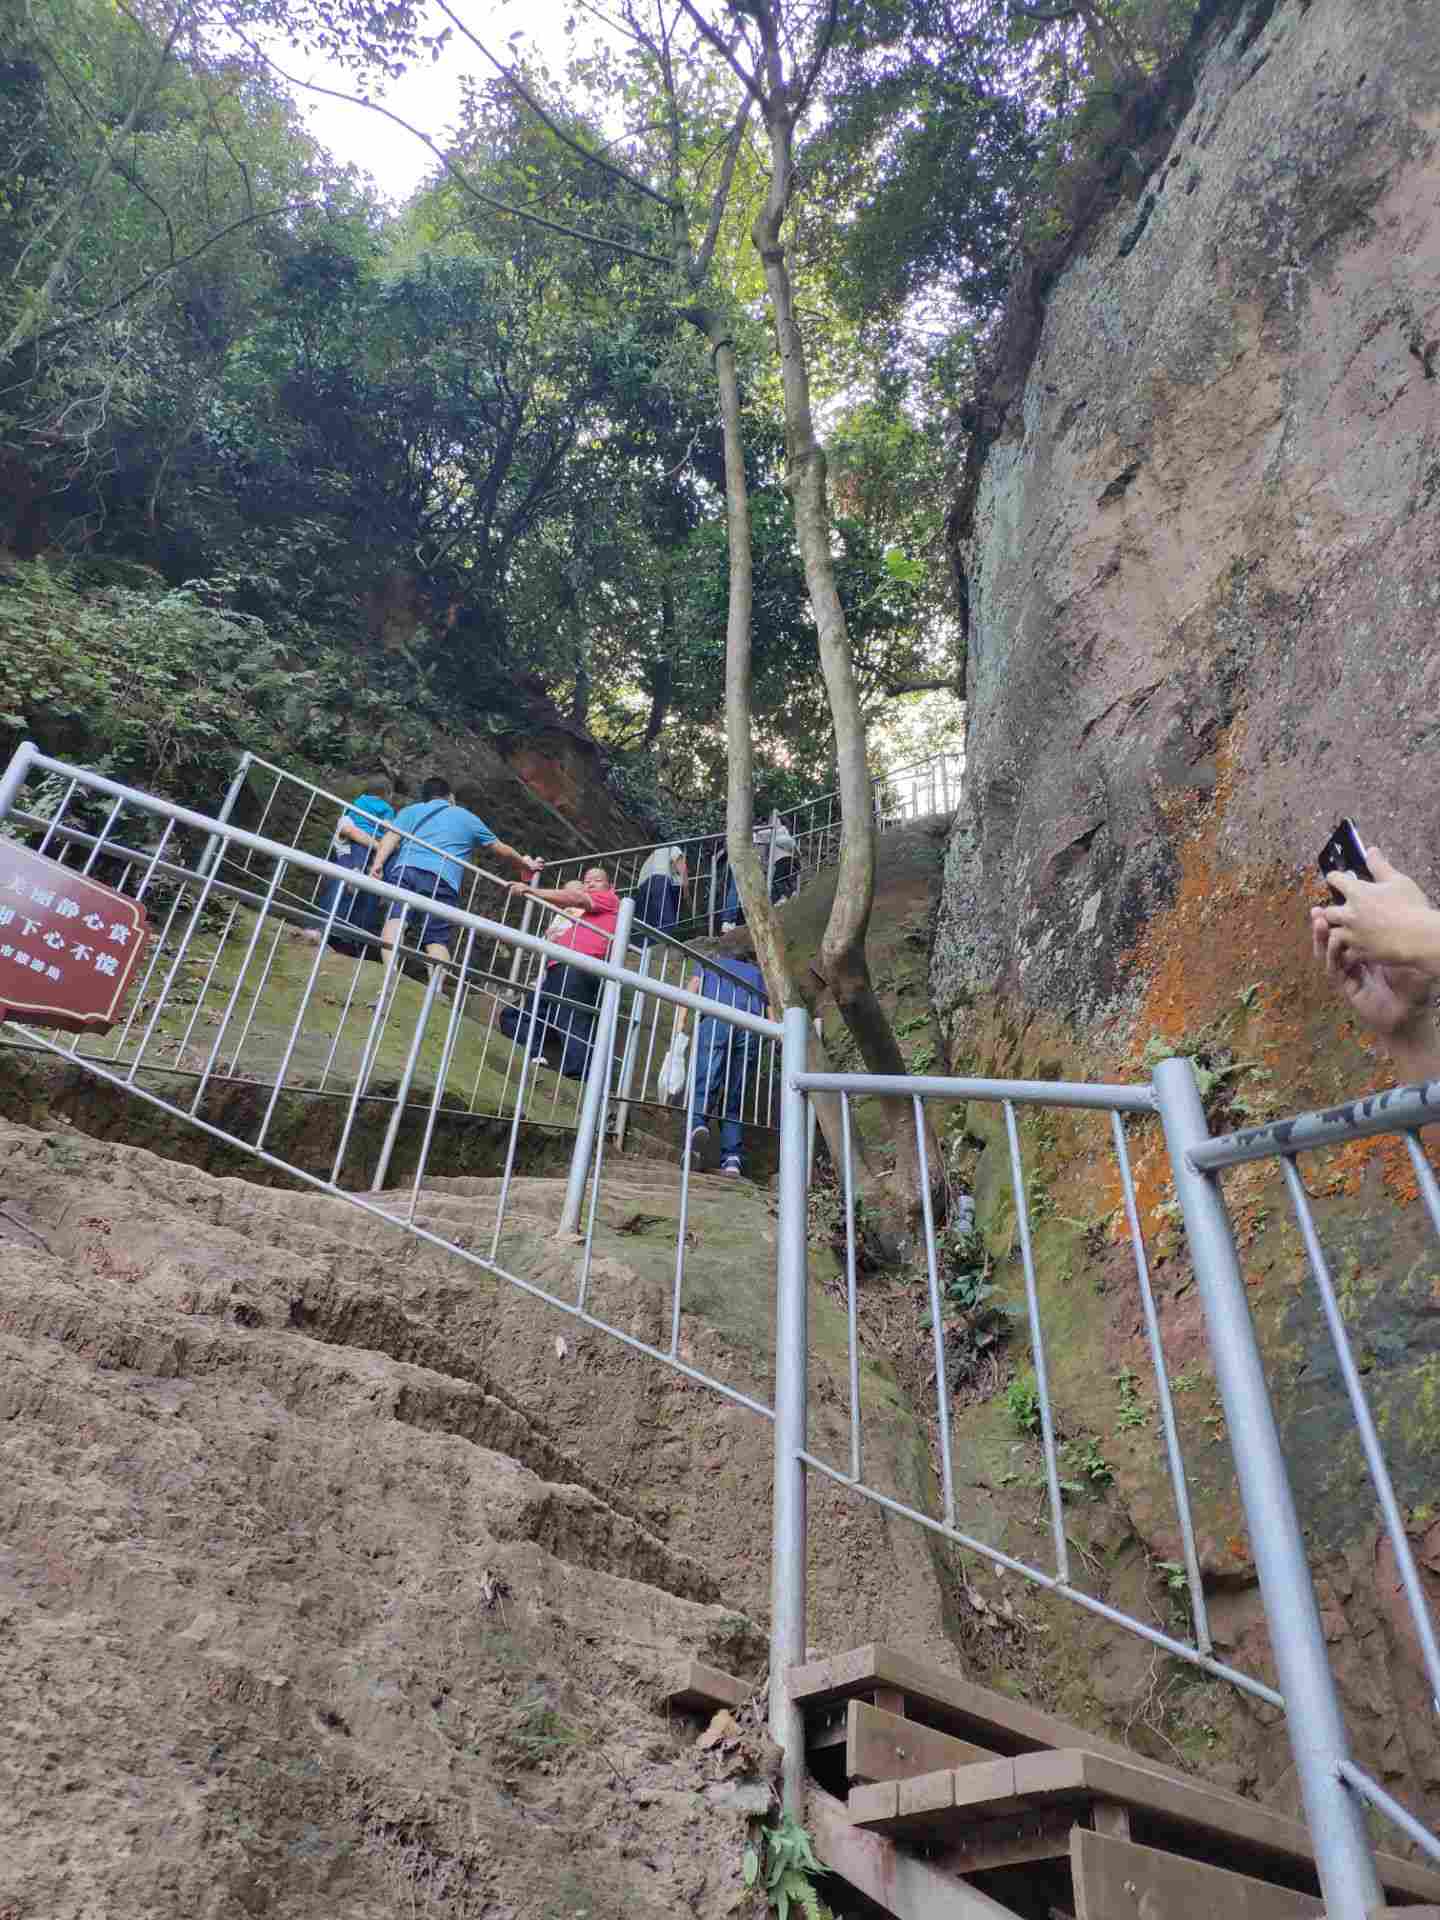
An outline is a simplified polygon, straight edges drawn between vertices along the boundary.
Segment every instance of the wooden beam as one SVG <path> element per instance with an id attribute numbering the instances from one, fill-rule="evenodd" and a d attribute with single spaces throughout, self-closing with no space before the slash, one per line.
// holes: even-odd
<path id="1" fill-rule="evenodd" d="M 944 1871 L 966 1875 L 1034 1861 L 1065 1858 L 1070 1854 L 1073 1819 L 1068 1811 L 983 1822 L 973 1826 L 961 1844 L 947 1847 L 934 1861 Z"/>
<path id="2" fill-rule="evenodd" d="M 1091 1820 L 1095 1831 L 1127 1842 L 1132 1836 L 1128 1809 L 1118 1803 L 1096 1800 L 1091 1807 Z"/>
<path id="3" fill-rule="evenodd" d="M 1032 1812 L 1030 1804 L 1014 1795 L 1014 1760 L 994 1759 L 909 1780 L 884 1782 L 852 1789 L 847 1805 L 852 1824 L 889 1833 L 905 1831 L 901 1815 L 901 1789 L 912 1789 L 908 1804 L 915 1804 L 922 1793 L 930 1810 L 946 1809 L 944 1824 L 962 1826 L 977 1819 Z"/>
<path id="4" fill-rule="evenodd" d="M 1291 1865 L 1301 1864 L 1313 1872 L 1313 1854 L 1307 1829 L 1303 1825 L 1197 1779 L 1153 1767 L 1114 1761 L 1107 1755 L 1082 1750 L 1022 1755 L 1014 1760 L 1014 1793 L 1032 1805 L 1104 1798 L 1203 1836 L 1210 1854 L 1227 1840 Z M 1377 1872 L 1386 1891 L 1440 1899 L 1440 1874 L 1387 1854 L 1376 1854 Z M 956 1781 L 956 1808 L 969 1804 L 963 1780 L 973 1774 L 982 1793 L 988 1783 L 972 1768 L 962 1770 Z"/>
<path id="5" fill-rule="evenodd" d="M 933 1725 L 989 1749 L 1010 1754 L 1059 1747 L 1080 1747 L 1133 1761 L 1135 1756 L 1055 1717 L 877 1642 L 827 1660 L 791 1667 L 789 1679 L 793 1699 L 805 1707 L 818 1707 L 860 1695 L 873 1696 L 879 1688 L 890 1688 L 906 1696 L 906 1717 Z"/>
<path id="6" fill-rule="evenodd" d="M 1015 1920 L 1015 1913 L 961 1880 L 901 1851 L 890 1841 L 852 1826 L 842 1803 L 812 1785 L 807 1796 L 807 1823 L 820 1862 L 897 1920 Z"/>
<path id="7" fill-rule="evenodd" d="M 669 1707 L 682 1712 L 712 1712 L 724 1708 L 732 1711 L 744 1705 L 754 1690 L 752 1685 L 690 1658 L 668 1677 L 664 1698 Z"/>
<path id="8" fill-rule="evenodd" d="M 1071 1867 L 1077 1920 L 1148 1920 L 1151 1915 L 1214 1915 L 1229 1920 L 1304 1920 L 1324 1914 L 1323 1903 L 1312 1896 L 1183 1857 L 1134 1844 L 1076 1827 L 1071 1834 Z"/>
<path id="9" fill-rule="evenodd" d="M 904 1717 L 906 1713 L 906 1702 L 903 1692 L 893 1687 L 876 1687 L 871 1696 L 871 1703 L 875 1708 L 899 1717 Z"/>
<path id="10" fill-rule="evenodd" d="M 880 1781 L 903 1778 L 997 1758 L 994 1752 L 918 1723 L 851 1698 L 846 1709 L 846 1769 L 851 1782 Z"/>

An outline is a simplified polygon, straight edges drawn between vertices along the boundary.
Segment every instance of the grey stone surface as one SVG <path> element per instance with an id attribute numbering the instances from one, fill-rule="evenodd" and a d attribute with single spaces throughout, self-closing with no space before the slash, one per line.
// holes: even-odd
<path id="1" fill-rule="evenodd" d="M 985 463 L 968 561 L 972 600 L 966 802 L 951 843 L 934 970 L 937 1001 L 950 1013 L 992 988 L 1085 1025 L 1125 1010 L 1117 957 L 1175 886 L 1174 800 L 1213 788 L 1221 745 L 1233 770 L 1219 847 L 1223 858 L 1307 868 L 1336 813 L 1351 812 L 1368 836 L 1432 887 L 1440 880 L 1440 796 L 1434 776 L 1440 596 L 1440 14 L 1424 0 L 1282 0 L 1262 27 L 1247 14 L 1208 50 L 1191 109 L 1139 202 L 1114 211 L 1053 289 L 1026 391 Z"/>

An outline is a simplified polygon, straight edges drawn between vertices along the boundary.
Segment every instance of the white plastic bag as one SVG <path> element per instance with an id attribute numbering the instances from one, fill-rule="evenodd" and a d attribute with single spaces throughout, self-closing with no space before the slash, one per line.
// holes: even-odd
<path id="1" fill-rule="evenodd" d="M 689 1035 L 682 1033 L 675 1037 L 660 1064 L 657 1075 L 657 1090 L 663 1099 L 676 1099 L 684 1093 L 688 1075 L 687 1063 Z"/>

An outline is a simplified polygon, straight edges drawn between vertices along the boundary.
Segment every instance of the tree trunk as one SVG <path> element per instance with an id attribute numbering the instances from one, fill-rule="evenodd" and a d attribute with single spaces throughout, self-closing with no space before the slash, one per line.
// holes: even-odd
<path id="1" fill-rule="evenodd" d="M 782 87 L 767 90 L 765 117 L 771 152 L 771 183 L 755 223 L 752 237 L 762 260 L 780 354 L 787 444 L 787 482 L 818 638 L 822 670 L 835 729 L 843 835 L 835 895 L 820 950 L 819 968 L 870 1072 L 906 1075 L 907 1066 L 871 980 L 865 948 L 875 887 L 876 831 L 864 722 L 845 616 L 835 578 L 831 554 L 825 454 L 815 431 L 807 367 L 781 235 L 793 188 L 793 122 Z M 921 1202 L 919 1154 L 911 1102 L 902 1099 L 891 1102 L 889 1134 L 896 1144 L 896 1178 L 905 1207 L 913 1214 Z M 927 1120 L 930 1180 L 937 1193 L 943 1184 L 943 1162 Z M 751 909 L 744 866 L 736 866 L 748 919 Z M 764 891 L 756 860 L 751 884 Z M 732 741 L 731 790 L 733 807 L 736 775 Z M 732 858 L 735 823 L 731 814 Z"/>

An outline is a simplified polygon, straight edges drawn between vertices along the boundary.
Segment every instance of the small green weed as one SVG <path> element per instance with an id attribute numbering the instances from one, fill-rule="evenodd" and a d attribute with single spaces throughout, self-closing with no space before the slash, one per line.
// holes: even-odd
<path id="1" fill-rule="evenodd" d="M 1114 1477 L 1112 1468 L 1104 1456 L 1098 1440 L 1092 1435 L 1065 1442 L 1060 1450 L 1062 1459 L 1072 1473 L 1082 1476 L 1093 1491 L 1111 1483 Z"/>
<path id="2" fill-rule="evenodd" d="M 793 1903 L 808 1920 L 829 1920 L 829 1912 L 815 1889 L 814 1878 L 823 1870 L 815 1855 L 807 1831 L 790 1816 L 785 1814 L 776 1824 L 765 1829 L 761 1837 L 763 1849 L 748 1845 L 742 1858 L 742 1877 L 747 1888 L 762 1884 L 768 1901 L 780 1920 L 787 1920 Z"/>
<path id="3" fill-rule="evenodd" d="M 1027 1369 L 1013 1377 L 1006 1390 L 1006 1406 L 1016 1430 L 1029 1436 L 1038 1433 L 1041 1427 L 1040 1404 L 1036 1379 L 1032 1371 Z"/>
<path id="4" fill-rule="evenodd" d="M 1119 1406 L 1115 1423 L 1118 1431 L 1147 1426 L 1150 1408 L 1141 1400 L 1138 1392 L 1139 1376 L 1130 1367 L 1123 1367 L 1116 1377 Z"/>

